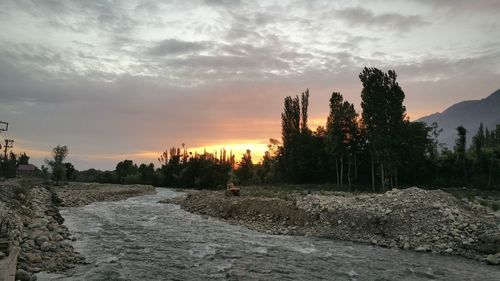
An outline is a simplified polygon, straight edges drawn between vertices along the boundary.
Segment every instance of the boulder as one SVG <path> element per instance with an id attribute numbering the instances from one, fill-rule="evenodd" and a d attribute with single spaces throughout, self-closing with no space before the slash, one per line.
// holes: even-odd
<path id="1" fill-rule="evenodd" d="M 426 252 L 430 250 L 428 246 L 426 245 L 422 246 L 420 246 L 415 249 L 415 251 L 420 252 Z"/>
<path id="2" fill-rule="evenodd" d="M 488 255 L 486 258 L 487 263 L 494 265 L 496 265 L 500 264 L 500 253 L 496 253 L 496 254 L 493 255 L 493 254 Z"/>
<path id="3" fill-rule="evenodd" d="M 41 262 L 42 259 L 41 258 L 39 255 L 32 253 L 25 253 L 24 255 L 27 260 L 32 263 L 37 263 Z"/>
<path id="4" fill-rule="evenodd" d="M 22 269 L 18 269 L 16 272 L 16 280 L 25 281 L 30 281 L 31 278 L 30 274 L 26 271 Z"/>
<path id="5" fill-rule="evenodd" d="M 41 246 L 40 247 L 41 250 L 46 252 L 55 250 L 55 245 L 49 242 L 43 242 Z"/>
<path id="6" fill-rule="evenodd" d="M 6 255 L 5 253 L 1 252 L 0 253 L 0 259 L 4 258 Z"/>
<path id="7" fill-rule="evenodd" d="M 49 238 L 45 235 L 41 235 L 36 238 L 36 243 L 37 245 L 41 245 L 45 242 L 48 242 L 49 240 Z"/>
<path id="8" fill-rule="evenodd" d="M 40 231 L 29 231 L 27 237 L 29 239 L 35 240 L 33 239 L 35 239 L 43 233 Z"/>

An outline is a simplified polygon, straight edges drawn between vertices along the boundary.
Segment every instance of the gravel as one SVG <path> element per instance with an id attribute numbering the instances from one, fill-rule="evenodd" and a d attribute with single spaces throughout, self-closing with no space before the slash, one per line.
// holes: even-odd
<path id="1" fill-rule="evenodd" d="M 349 193 L 330 195 L 309 195 L 295 194 L 291 200 L 276 198 L 243 196 L 239 197 L 228 197 L 219 191 L 205 191 L 188 193 L 186 197 L 180 201 L 182 208 L 191 212 L 222 218 L 234 223 L 242 224 L 252 229 L 275 234 L 308 235 L 367 243 L 384 247 L 391 247 L 422 252 L 430 252 L 446 255 L 457 255 L 486 261 L 487 254 L 500 256 L 500 234 L 495 215 L 487 212 L 483 207 L 459 200 L 447 193 L 440 190 L 425 190 L 413 187 L 400 190 L 394 189 L 383 194 L 370 194 L 354 195 Z"/>

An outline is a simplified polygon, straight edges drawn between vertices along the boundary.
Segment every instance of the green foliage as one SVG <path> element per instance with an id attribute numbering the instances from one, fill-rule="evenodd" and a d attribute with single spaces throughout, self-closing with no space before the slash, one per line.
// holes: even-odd
<path id="1" fill-rule="evenodd" d="M 331 157 L 335 159 L 335 172 L 337 184 L 342 187 L 344 183 L 344 159 L 348 159 L 348 169 L 347 178 L 350 186 L 351 184 L 351 160 L 357 152 L 360 145 L 360 129 L 357 121 L 358 115 L 354 109 L 354 105 L 346 101 L 343 101 L 343 96 L 339 93 L 333 92 L 330 99 L 330 112 L 327 119 L 326 130 L 326 150 Z"/>
<path id="2" fill-rule="evenodd" d="M 23 152 L 19 155 L 18 164 L 21 165 L 27 165 L 29 164 L 29 160 L 30 158 L 27 154 Z"/>
<path id="3" fill-rule="evenodd" d="M 66 179 L 71 180 L 75 180 L 76 178 L 76 170 L 72 164 L 68 162 L 66 163 L 64 163 L 65 173 Z"/>
<path id="4" fill-rule="evenodd" d="M 403 132 L 407 123 L 406 116 L 406 109 L 403 105 L 405 94 L 399 85 L 396 80 L 397 76 L 394 70 L 390 70 L 386 73 L 376 68 L 367 68 L 365 67 L 359 76 L 363 86 L 361 94 L 362 101 L 361 106 L 363 110 L 362 115 L 363 122 L 366 128 L 366 136 L 372 160 L 378 162 L 380 166 L 380 176 L 383 191 L 386 186 L 386 177 L 389 176 L 389 180 L 392 186 L 394 179 L 396 187 L 398 182 L 397 169 L 400 164 L 403 153 L 403 149 L 401 145 L 404 141 Z"/>
<path id="5" fill-rule="evenodd" d="M 130 175 L 134 175 L 134 174 L 138 173 L 138 168 L 136 164 L 134 164 L 132 160 L 125 160 L 118 163 L 115 170 L 116 172 L 117 179 L 119 183 L 125 183 L 125 178 Z"/>
<path id="6" fill-rule="evenodd" d="M 64 160 L 67 156 L 69 151 L 67 147 L 68 146 L 64 146 L 58 145 L 52 151 L 53 160 L 46 160 L 46 163 L 51 167 L 52 173 L 52 178 L 55 182 L 56 180 L 56 185 L 58 185 L 60 181 L 64 180 L 66 177 L 66 168 L 63 162 Z"/>
<path id="7" fill-rule="evenodd" d="M 243 156 L 236 171 L 236 175 L 240 182 L 240 183 L 245 184 L 249 184 L 254 178 L 255 172 L 254 165 L 252 161 L 251 151 L 250 150 L 246 150 L 246 152 Z"/>
<path id="8" fill-rule="evenodd" d="M 11 152 L 8 154 L 7 161 L 3 161 L 2 166 L 3 175 L 7 178 L 12 178 L 16 177 L 17 160 L 17 156 L 12 152 Z"/>

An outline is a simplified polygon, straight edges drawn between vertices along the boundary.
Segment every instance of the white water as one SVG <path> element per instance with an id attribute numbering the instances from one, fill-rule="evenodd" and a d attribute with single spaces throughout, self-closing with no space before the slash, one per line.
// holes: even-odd
<path id="1" fill-rule="evenodd" d="M 74 245 L 87 259 L 91 264 L 79 266 L 63 275 L 39 274 L 37 280 L 247 280 L 500 280 L 500 268 L 461 258 L 431 255 L 318 238 L 268 235 L 210 218 L 206 219 L 181 210 L 178 205 L 157 203 L 160 199 L 176 196 L 180 194 L 170 189 L 158 189 L 158 194 L 133 198 L 123 201 L 94 203 L 85 207 L 67 208 L 61 211 L 67 226 L 77 239 Z"/>

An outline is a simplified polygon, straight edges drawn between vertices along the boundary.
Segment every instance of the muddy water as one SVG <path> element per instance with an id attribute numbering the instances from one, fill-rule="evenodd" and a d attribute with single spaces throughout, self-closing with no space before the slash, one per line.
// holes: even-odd
<path id="1" fill-rule="evenodd" d="M 86 257 L 90 264 L 77 267 L 63 275 L 39 274 L 38 280 L 250 280 L 500 280 L 500 267 L 488 266 L 471 260 L 374 247 L 346 242 L 307 237 L 278 236 L 261 233 L 214 219 L 207 219 L 182 211 L 178 205 L 156 203 L 161 199 L 176 196 L 180 194 L 170 189 L 158 189 L 158 194 L 132 198 L 125 201 L 94 203 L 84 207 L 62 209 L 67 225 L 76 238 L 75 247 Z"/>

